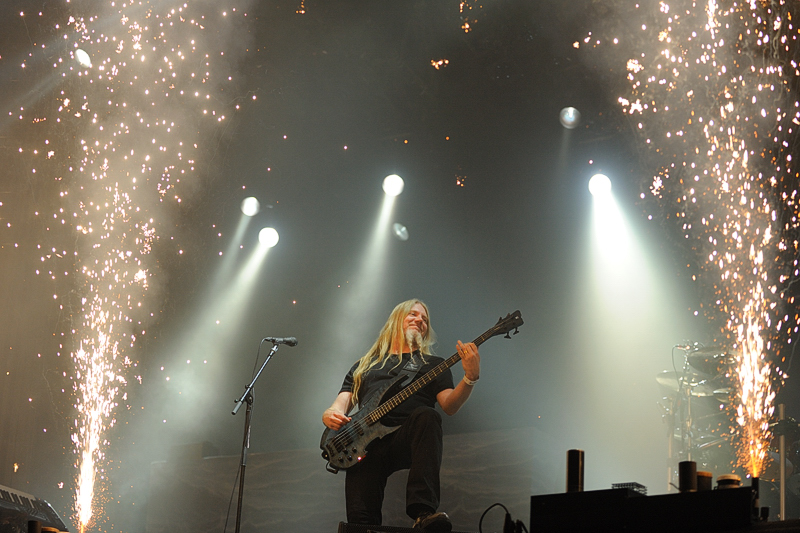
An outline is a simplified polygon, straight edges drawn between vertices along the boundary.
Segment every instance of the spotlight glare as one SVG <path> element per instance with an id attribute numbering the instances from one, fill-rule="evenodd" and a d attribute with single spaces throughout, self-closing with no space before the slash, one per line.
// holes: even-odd
<path id="1" fill-rule="evenodd" d="M 383 182 L 383 189 L 385 193 L 389 196 L 395 197 L 401 194 L 403 190 L 404 186 L 404 181 L 399 175 L 393 174 L 386 177 Z"/>
<path id="2" fill-rule="evenodd" d="M 251 217 L 258 213 L 260 210 L 260 204 L 258 200 L 254 197 L 246 197 L 241 203 L 241 210 L 244 215 Z"/>
<path id="3" fill-rule="evenodd" d="M 560 111 L 559 118 L 560 122 L 564 128 L 573 129 L 579 125 L 581 114 L 576 108 L 572 107 L 565 107 Z"/>
<path id="4" fill-rule="evenodd" d="M 402 241 L 407 241 L 409 237 L 408 229 L 403 225 L 399 223 L 395 223 L 393 226 L 393 232 L 396 238 Z"/>
<path id="5" fill-rule="evenodd" d="M 80 65 L 86 68 L 91 68 L 92 64 L 91 59 L 88 53 L 83 50 L 79 48 L 75 50 L 75 55 L 76 59 Z"/>
<path id="6" fill-rule="evenodd" d="M 592 195 L 597 198 L 610 196 L 612 187 L 610 179 L 606 176 L 602 174 L 595 174 L 589 181 L 588 188 Z"/>
<path id="7" fill-rule="evenodd" d="M 259 233 L 259 242 L 264 246 L 268 248 L 272 248 L 278 243 L 279 239 L 278 233 L 275 229 L 270 227 L 267 227 L 262 229 Z"/>

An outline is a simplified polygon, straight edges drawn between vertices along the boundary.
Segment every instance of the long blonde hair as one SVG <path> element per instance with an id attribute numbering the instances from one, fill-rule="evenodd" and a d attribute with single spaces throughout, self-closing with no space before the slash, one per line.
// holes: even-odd
<path id="1" fill-rule="evenodd" d="M 430 316 L 427 305 L 419 299 L 411 299 L 397 305 L 393 310 L 382 328 L 376 341 L 366 354 L 361 358 L 353 374 L 352 405 L 357 405 L 359 390 L 365 373 L 379 365 L 385 365 L 391 354 L 392 349 L 401 350 L 405 343 L 405 337 L 403 329 L 404 320 L 414 306 L 419 303 L 424 309 L 428 317 L 427 330 L 423 336 L 419 349 L 421 354 L 426 355 L 431 353 L 431 347 L 435 344 L 436 336 L 430 324 Z"/>

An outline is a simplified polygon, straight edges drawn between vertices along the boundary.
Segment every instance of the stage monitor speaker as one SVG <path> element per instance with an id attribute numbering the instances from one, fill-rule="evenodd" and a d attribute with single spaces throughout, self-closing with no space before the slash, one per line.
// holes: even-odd
<path id="1" fill-rule="evenodd" d="M 340 521 L 337 533 L 419 533 L 421 530 L 405 527 L 370 525 L 350 524 Z M 459 533 L 455 531 L 451 533 Z"/>
<path id="2" fill-rule="evenodd" d="M 25 533 L 29 531 L 29 522 L 37 522 L 41 524 L 42 531 L 49 531 L 68 532 L 67 527 L 49 503 L 32 495 L 0 485 L 0 533 Z"/>
<path id="3" fill-rule="evenodd" d="M 646 497 L 630 489 L 623 488 L 594 491 L 561 493 L 531 496 L 531 531 L 574 533 L 589 531 L 622 531 L 626 510 L 625 503 L 632 498 Z"/>

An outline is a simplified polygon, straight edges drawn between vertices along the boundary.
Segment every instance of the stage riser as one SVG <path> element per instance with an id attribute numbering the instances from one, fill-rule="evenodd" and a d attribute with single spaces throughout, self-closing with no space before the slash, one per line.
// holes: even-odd
<path id="1" fill-rule="evenodd" d="M 743 488 L 651 496 L 644 496 L 627 489 L 617 489 L 536 496 L 531 497 L 531 515 L 530 530 L 543 533 L 583 533 L 589 531 L 623 531 L 627 533 L 708 533 L 750 531 L 800 531 L 800 520 L 780 523 L 760 521 L 755 519 L 753 493 L 750 487 Z"/>
<path id="2" fill-rule="evenodd" d="M 368 525 L 350 524 L 341 522 L 337 531 L 337 533 L 420 533 L 420 530 L 406 527 L 382 526 Z M 460 533 L 455 531 L 451 533 Z"/>

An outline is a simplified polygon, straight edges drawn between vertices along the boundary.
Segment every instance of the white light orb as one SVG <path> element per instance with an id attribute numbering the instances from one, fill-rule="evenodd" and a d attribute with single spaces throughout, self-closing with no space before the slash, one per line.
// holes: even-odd
<path id="1" fill-rule="evenodd" d="M 399 223 L 395 223 L 393 226 L 393 232 L 396 238 L 402 241 L 407 241 L 409 237 L 408 229 L 403 225 Z"/>
<path id="2" fill-rule="evenodd" d="M 91 68 L 92 64 L 91 59 L 88 53 L 83 50 L 79 48 L 75 52 L 75 57 L 80 65 L 86 68 Z"/>
<path id="3" fill-rule="evenodd" d="M 278 243 L 279 239 L 278 233 L 275 229 L 270 227 L 267 227 L 262 229 L 259 233 L 259 242 L 268 248 L 272 248 Z"/>
<path id="4" fill-rule="evenodd" d="M 596 197 L 605 197 L 610 195 L 612 186 L 610 179 L 606 175 L 600 174 L 595 174 L 589 181 L 588 187 L 591 194 Z"/>
<path id="5" fill-rule="evenodd" d="M 401 194 L 403 190 L 404 186 L 404 181 L 399 175 L 393 174 L 386 177 L 383 182 L 383 189 L 385 193 L 389 196 L 395 197 Z"/>
<path id="6" fill-rule="evenodd" d="M 576 108 L 572 107 L 565 107 L 560 111 L 559 118 L 560 122 L 562 126 L 568 129 L 572 129 L 578 126 L 581 117 L 580 113 Z"/>
<path id="7" fill-rule="evenodd" d="M 258 200 L 254 197 L 246 197 L 241 203 L 240 207 L 243 214 L 249 217 L 256 215 L 260 210 L 260 204 Z"/>

